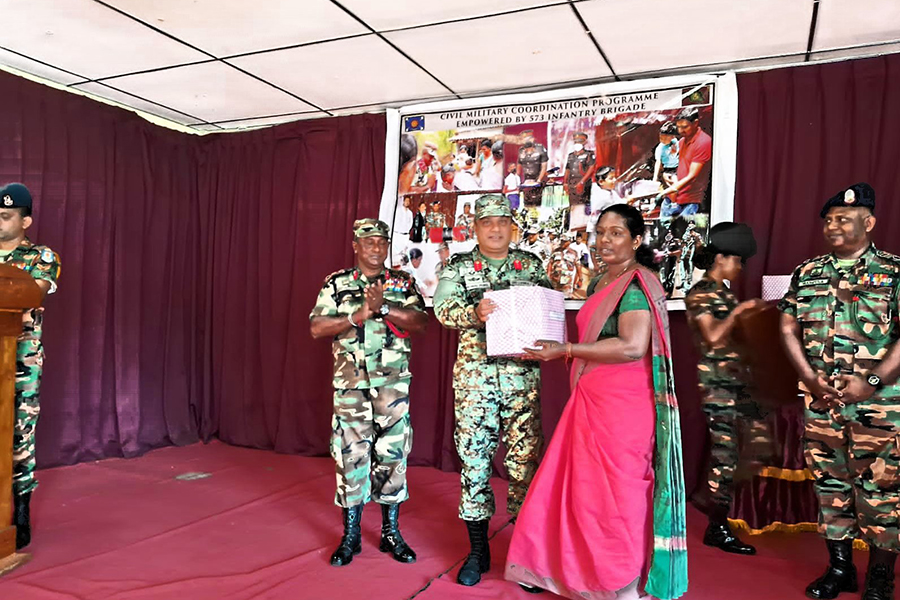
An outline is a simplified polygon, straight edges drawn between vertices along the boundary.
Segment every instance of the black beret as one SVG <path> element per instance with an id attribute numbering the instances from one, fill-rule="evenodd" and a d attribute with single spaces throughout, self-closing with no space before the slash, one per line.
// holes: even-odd
<path id="1" fill-rule="evenodd" d="M 11 183 L 0 188 L 0 208 L 12 208 L 16 207 L 27 208 L 32 208 L 32 197 L 27 187 L 20 183 Z"/>
<path id="2" fill-rule="evenodd" d="M 869 208 L 874 215 L 875 203 L 875 193 L 873 188 L 868 183 L 862 182 L 856 184 L 836 194 L 827 201 L 820 212 L 820 217 L 824 218 L 832 207 Z"/>
<path id="3" fill-rule="evenodd" d="M 743 223 L 724 222 L 711 227 L 709 234 L 709 242 L 719 253 L 740 256 L 744 261 L 756 255 L 757 245 L 751 228 Z"/>

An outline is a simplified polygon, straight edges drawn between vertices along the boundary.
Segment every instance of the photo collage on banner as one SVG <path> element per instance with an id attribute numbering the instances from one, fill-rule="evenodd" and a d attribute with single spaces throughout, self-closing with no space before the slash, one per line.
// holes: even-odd
<path id="1" fill-rule="evenodd" d="M 540 256 L 554 287 L 572 300 L 584 300 L 589 282 L 603 266 L 594 249 L 595 227 L 601 211 L 612 204 L 627 203 L 639 209 L 647 222 L 644 242 L 653 249 L 669 299 L 682 298 L 701 274 L 693 265 L 693 257 L 706 240 L 711 221 L 711 192 L 714 133 L 714 81 L 700 84 L 589 97 L 412 114 L 400 113 L 399 174 L 392 226 L 391 264 L 414 275 L 425 299 L 433 297 L 440 270 L 454 253 L 469 251 L 477 244 L 474 231 L 475 201 L 483 194 L 502 194 L 508 201 L 514 215 L 513 245 Z"/>

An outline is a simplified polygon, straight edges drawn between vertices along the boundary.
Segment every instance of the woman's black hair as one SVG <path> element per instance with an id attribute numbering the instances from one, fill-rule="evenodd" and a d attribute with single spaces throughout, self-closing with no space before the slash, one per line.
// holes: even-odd
<path id="1" fill-rule="evenodd" d="M 646 234 L 645 227 L 645 223 L 640 211 L 633 207 L 627 204 L 615 204 L 608 207 L 601 212 L 600 219 L 607 213 L 613 213 L 621 217 L 625 222 L 627 228 L 632 238 L 642 237 L 642 244 L 637 248 L 635 256 L 637 262 L 641 265 L 656 272 L 659 268 L 654 259 L 654 254 L 651 248 L 643 243 L 643 239 Z"/>
<path id="2" fill-rule="evenodd" d="M 706 271 L 710 269 L 714 265 L 716 256 L 720 254 L 724 257 L 735 256 L 735 254 L 721 250 L 711 243 L 707 244 L 699 248 L 696 252 L 693 258 L 693 263 L 696 268 Z M 746 262 L 743 258 L 742 263 Z"/>

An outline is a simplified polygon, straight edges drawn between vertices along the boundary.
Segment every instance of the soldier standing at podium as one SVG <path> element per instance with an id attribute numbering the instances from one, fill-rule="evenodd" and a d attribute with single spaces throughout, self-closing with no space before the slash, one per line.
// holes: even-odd
<path id="1" fill-rule="evenodd" d="M 825 240 L 832 252 L 806 261 L 795 269 L 788 292 L 779 305 L 784 346 L 805 391 L 805 452 L 819 506 L 819 533 L 825 537 L 831 561 L 825 573 L 806 588 L 810 598 L 832 599 L 842 592 L 856 592 L 858 585 L 852 555 L 853 539 L 865 540 L 871 550 L 863 600 L 892 600 L 895 561 L 900 548 L 900 461 L 900 335 L 898 291 L 900 287 L 900 257 L 877 249 L 870 240 L 875 224 L 875 192 L 869 184 L 858 183 L 828 199 L 820 213 Z"/>
<path id="2" fill-rule="evenodd" d="M 31 539 L 30 518 L 30 498 L 38 483 L 35 477 L 35 431 L 40 410 L 39 393 L 44 355 L 41 339 L 43 308 L 23 312 L 23 332 L 18 341 L 16 367 L 15 398 L 16 417 L 13 444 L 13 473 L 14 523 L 16 527 L 16 548 L 20 549 L 28 545 Z M 60 269 L 59 256 L 49 248 L 33 244 L 26 236 L 26 231 L 32 224 L 32 197 L 28 189 L 20 183 L 10 183 L 0 189 L 0 261 L 19 268 L 30 274 L 44 294 L 55 292 Z"/>
<path id="3" fill-rule="evenodd" d="M 417 556 L 400 535 L 398 520 L 400 504 L 408 498 L 406 476 L 407 458 L 413 444 L 409 413 L 409 389 L 411 378 L 408 364 L 410 351 L 409 332 L 423 332 L 427 325 L 424 303 L 411 276 L 403 271 L 384 268 L 389 246 L 388 226 L 380 220 L 363 219 L 355 221 L 353 243 L 357 266 L 330 275 L 324 283 L 310 316 L 310 331 L 314 338 L 333 338 L 334 366 L 334 408 L 331 452 L 336 464 L 337 486 L 335 503 L 342 508 L 344 532 L 339 545 L 331 557 L 331 565 L 338 566 L 349 564 L 361 548 L 360 522 L 364 505 L 371 499 L 382 506 L 381 552 L 389 552 L 396 561 L 414 563 Z"/>

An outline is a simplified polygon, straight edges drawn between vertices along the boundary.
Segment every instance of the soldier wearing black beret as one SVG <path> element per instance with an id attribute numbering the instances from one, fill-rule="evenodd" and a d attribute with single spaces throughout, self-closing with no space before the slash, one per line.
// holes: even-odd
<path id="1" fill-rule="evenodd" d="M 779 305 L 784 344 L 790 360 L 800 377 L 801 389 L 805 394 L 805 450 L 819 505 L 819 533 L 825 538 L 831 560 L 825 573 L 806 588 L 810 598 L 835 598 L 840 592 L 857 590 L 857 575 L 852 556 L 852 541 L 859 538 L 869 545 L 870 553 L 863 600 L 893 599 L 894 565 L 900 546 L 900 445 L 900 343 L 900 324 L 898 320 L 900 280 L 900 257 L 877 249 L 870 240 L 875 224 L 875 192 L 868 183 L 857 183 L 833 195 L 822 208 L 823 234 L 831 252 L 804 262 L 794 272 L 789 290 Z"/>

